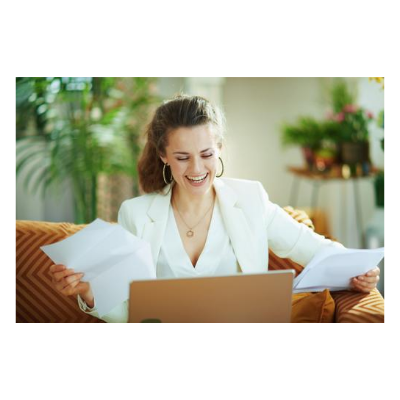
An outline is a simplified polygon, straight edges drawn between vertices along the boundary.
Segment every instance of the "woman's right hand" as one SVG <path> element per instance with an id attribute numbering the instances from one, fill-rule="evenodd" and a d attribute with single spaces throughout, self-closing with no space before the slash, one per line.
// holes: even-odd
<path id="1" fill-rule="evenodd" d="M 81 297 L 91 309 L 94 305 L 94 297 L 88 282 L 82 282 L 80 281 L 84 274 L 82 273 L 75 273 L 74 269 L 69 269 L 64 265 L 59 264 L 55 264 L 50 267 L 50 274 L 52 278 L 52 282 L 53 286 L 57 291 L 66 296 L 71 296 L 80 295 Z"/>

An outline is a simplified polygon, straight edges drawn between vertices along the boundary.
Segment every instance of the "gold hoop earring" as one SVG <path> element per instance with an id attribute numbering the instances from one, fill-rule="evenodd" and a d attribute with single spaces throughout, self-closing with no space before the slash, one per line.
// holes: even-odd
<path id="1" fill-rule="evenodd" d="M 218 175 L 215 176 L 218 177 L 218 178 L 222 176 L 224 172 L 224 165 L 221 157 L 219 157 L 220 163 L 221 161 L 222 170 L 220 174 Z"/>
<path id="2" fill-rule="evenodd" d="M 170 173 L 171 177 L 169 183 L 166 179 L 166 175 L 165 170 L 167 166 L 169 166 L 166 162 L 163 166 L 163 172 L 162 170 L 163 178 L 163 179 L 166 185 L 167 185 L 173 182 L 174 179 L 173 178 L 171 170 Z"/>

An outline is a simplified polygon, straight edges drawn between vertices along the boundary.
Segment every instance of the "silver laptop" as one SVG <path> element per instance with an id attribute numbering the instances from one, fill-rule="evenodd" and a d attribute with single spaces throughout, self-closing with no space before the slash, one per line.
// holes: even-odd
<path id="1" fill-rule="evenodd" d="M 283 271 L 271 271 L 259 274 L 241 274 L 230 276 L 148 280 L 132 282 L 130 286 L 129 313 L 129 322 L 203 322 L 290 322 L 293 280 L 295 273 L 293 269 Z"/>

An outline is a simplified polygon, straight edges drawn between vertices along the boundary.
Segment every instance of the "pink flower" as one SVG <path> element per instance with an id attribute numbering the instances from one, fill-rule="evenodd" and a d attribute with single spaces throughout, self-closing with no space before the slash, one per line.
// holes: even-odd
<path id="1" fill-rule="evenodd" d="M 358 111 L 358 106 L 351 104 L 349 104 L 344 106 L 343 111 L 346 113 L 354 113 Z"/>
<path id="2" fill-rule="evenodd" d="M 336 114 L 334 118 L 335 120 L 335 121 L 339 122 L 343 122 L 345 118 L 345 116 L 343 112 L 339 112 L 341 113 Z"/>
<path id="3" fill-rule="evenodd" d="M 373 119 L 374 117 L 373 113 L 369 111 L 367 111 L 366 114 L 369 119 Z"/>

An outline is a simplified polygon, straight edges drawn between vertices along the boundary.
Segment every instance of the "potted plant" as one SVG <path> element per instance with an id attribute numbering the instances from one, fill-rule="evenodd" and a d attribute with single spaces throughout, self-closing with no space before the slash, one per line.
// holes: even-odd
<path id="1" fill-rule="evenodd" d="M 332 87 L 331 95 L 333 111 L 328 114 L 328 120 L 331 121 L 330 127 L 331 135 L 340 147 L 340 162 L 352 166 L 360 164 L 368 171 L 370 163 L 369 148 L 369 125 L 373 118 L 373 114 L 369 111 L 362 108 L 355 104 L 355 100 L 344 81 L 340 81 Z"/>
<path id="2" fill-rule="evenodd" d="M 321 122 L 312 117 L 299 117 L 296 123 L 284 123 L 281 128 L 282 134 L 282 142 L 285 146 L 292 145 L 296 145 L 301 146 L 304 158 L 308 169 L 313 170 L 323 171 L 330 168 L 336 160 L 337 156 L 337 148 L 335 144 L 331 139 L 331 134 L 332 130 L 330 121 L 325 121 Z"/>
<path id="3" fill-rule="evenodd" d="M 377 207 L 379 208 L 383 208 L 384 206 L 384 171 L 382 170 L 380 171 L 379 171 L 376 177 L 374 182 L 375 188 L 375 202 Z M 382 130 L 384 133 L 384 111 L 382 110 L 379 114 L 377 120 L 377 124 Z M 384 151 L 384 137 L 382 137 L 381 141 L 380 139 L 381 147 L 382 151 Z"/>
<path id="4" fill-rule="evenodd" d="M 72 183 L 76 223 L 88 223 L 97 217 L 99 196 L 104 195 L 99 189 L 99 179 L 104 175 L 111 177 L 116 174 L 121 174 L 131 177 L 132 191 L 136 184 L 136 163 L 140 147 L 139 133 L 152 103 L 157 99 L 152 93 L 151 85 L 154 79 L 148 78 L 17 78 L 17 177 L 22 170 L 27 170 L 25 188 L 35 191 L 41 188 L 43 197 L 49 187 L 62 184 L 67 178 Z"/>

